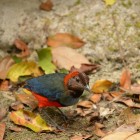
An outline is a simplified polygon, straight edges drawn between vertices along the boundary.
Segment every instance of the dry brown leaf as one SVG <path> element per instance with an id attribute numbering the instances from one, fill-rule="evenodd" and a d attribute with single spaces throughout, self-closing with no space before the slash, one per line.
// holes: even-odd
<path id="1" fill-rule="evenodd" d="M 0 108 L 0 121 L 5 117 L 7 113 L 7 109 L 5 108 Z"/>
<path id="2" fill-rule="evenodd" d="M 125 89 L 130 89 L 131 85 L 131 75 L 129 70 L 128 69 L 124 69 L 126 70 L 123 70 L 120 80 L 120 86 Z"/>
<path id="3" fill-rule="evenodd" d="M 53 4 L 51 0 L 49 0 L 45 1 L 47 2 L 41 3 L 40 8 L 41 10 L 50 11 L 52 10 L 53 6 Z"/>
<path id="4" fill-rule="evenodd" d="M 5 91 L 9 90 L 9 80 L 5 80 L 1 82 L 0 83 L 0 90 Z"/>
<path id="5" fill-rule="evenodd" d="M 15 127 L 16 126 L 12 127 L 13 126 L 9 127 L 10 130 L 16 132 L 21 132 L 22 130 L 22 128 L 18 126 L 17 128 L 17 126 Z"/>
<path id="6" fill-rule="evenodd" d="M 133 84 L 135 85 L 131 85 L 131 91 L 135 94 L 140 94 L 140 84 Z"/>
<path id="7" fill-rule="evenodd" d="M 83 63 L 90 64 L 90 63 L 86 57 L 81 54 L 80 54 L 73 49 L 72 48 L 64 47 L 53 47 L 52 49 L 53 61 L 56 65 L 57 66 L 61 69 L 64 68 L 68 70 L 70 70 L 73 65 L 74 67 L 79 69 Z"/>
<path id="8" fill-rule="evenodd" d="M 24 107 L 24 105 L 20 102 L 18 101 L 13 103 L 9 106 L 13 109 L 16 110 L 23 109 Z"/>
<path id="9" fill-rule="evenodd" d="M 73 48 L 80 48 L 81 47 L 86 43 L 80 39 L 79 38 L 68 33 L 57 33 L 56 35 L 49 37 L 47 41 L 47 45 L 53 47 L 64 47 L 65 46 Z"/>
<path id="10" fill-rule="evenodd" d="M 103 130 L 100 129 L 104 127 L 104 125 L 99 123 L 95 123 L 94 127 L 94 131 L 95 135 L 99 136 L 97 137 L 102 137 L 106 135 L 105 131 L 104 133 Z"/>
<path id="11" fill-rule="evenodd" d="M 112 101 L 113 99 L 113 97 L 108 93 L 110 92 L 105 92 L 107 93 L 103 93 L 104 100 L 105 99 L 109 101 Z"/>
<path id="12" fill-rule="evenodd" d="M 103 124 L 99 123 L 96 122 L 95 125 L 97 128 L 104 128 L 105 126 Z"/>
<path id="13" fill-rule="evenodd" d="M 84 140 L 88 139 L 92 137 L 92 135 L 86 135 L 80 136 L 77 135 L 73 136 L 69 139 L 72 140 Z"/>
<path id="14" fill-rule="evenodd" d="M 93 85 L 91 90 L 95 93 L 103 93 L 108 91 L 109 89 L 109 87 L 110 89 L 113 84 L 111 81 L 102 79 L 101 80 L 97 80 Z"/>
<path id="15" fill-rule="evenodd" d="M 76 108 L 75 110 L 77 114 L 78 115 L 82 116 L 84 112 L 82 108 Z"/>
<path id="16" fill-rule="evenodd" d="M 34 110 L 36 107 L 37 109 L 38 104 L 38 100 L 32 95 L 24 94 L 16 94 L 17 100 L 18 100 L 24 104 L 29 106 L 30 107 Z"/>
<path id="17" fill-rule="evenodd" d="M 98 67 L 99 69 L 99 65 L 95 64 L 81 64 L 81 66 L 79 70 L 82 72 L 86 73 L 87 74 L 97 69 Z"/>
<path id="18" fill-rule="evenodd" d="M 0 62 L 0 79 L 4 79 L 3 80 L 6 78 L 7 74 L 8 71 L 10 67 L 14 64 L 14 60 L 9 56 L 7 56 L 3 58 Z"/>
<path id="19" fill-rule="evenodd" d="M 90 99 L 93 103 L 98 103 L 101 99 L 101 94 L 95 94 L 91 96 Z"/>
<path id="20" fill-rule="evenodd" d="M 102 140 L 131 140 L 127 138 L 129 137 L 127 136 L 130 136 L 134 133 L 130 132 L 116 132 L 112 133 L 108 135 L 101 139 Z M 134 140 L 138 140 L 140 139 L 136 139 Z"/>
<path id="21" fill-rule="evenodd" d="M 140 114 L 135 114 L 133 110 L 134 109 L 128 108 L 124 110 L 121 114 L 121 119 L 125 121 L 125 123 L 129 125 L 129 124 L 133 124 L 133 127 L 134 125 L 136 129 L 140 127 Z"/>
<path id="22" fill-rule="evenodd" d="M 82 101 L 78 103 L 77 106 L 78 107 L 91 108 L 93 104 L 91 101 Z"/>
<path id="23" fill-rule="evenodd" d="M 5 132 L 6 126 L 7 125 L 3 122 L 1 122 L 0 125 L 0 140 L 3 140 Z"/>
<path id="24" fill-rule="evenodd" d="M 112 91 L 111 93 L 110 91 L 111 96 L 115 98 L 120 96 L 124 93 L 120 91 Z"/>
<path id="25" fill-rule="evenodd" d="M 136 132 L 136 129 L 134 125 L 132 124 L 127 125 L 129 124 L 124 124 L 115 129 L 115 132 Z"/>
<path id="26" fill-rule="evenodd" d="M 97 69 L 98 67 L 99 69 L 99 65 L 95 64 L 81 64 L 81 67 L 78 69 L 73 66 L 71 67 L 70 71 L 75 71 L 75 70 L 86 73 L 87 74 L 88 74 L 93 71 Z"/>
<path id="27" fill-rule="evenodd" d="M 19 39 L 15 39 L 14 43 L 17 48 L 21 50 L 21 53 L 16 55 L 16 56 L 21 58 L 28 57 L 30 55 L 30 51 L 28 47 L 23 41 Z"/>
<path id="28" fill-rule="evenodd" d="M 132 99 L 125 99 L 121 98 L 123 99 L 118 99 L 117 102 L 121 102 L 125 104 L 129 107 L 133 107 L 140 108 L 140 104 L 133 102 Z"/>

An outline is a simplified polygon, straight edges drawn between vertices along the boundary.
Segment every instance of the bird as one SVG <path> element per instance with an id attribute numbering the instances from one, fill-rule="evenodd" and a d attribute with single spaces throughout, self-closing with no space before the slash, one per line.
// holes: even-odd
<path id="1" fill-rule="evenodd" d="M 74 71 L 67 74 L 61 73 L 57 73 L 47 74 L 37 77 L 26 80 L 24 87 L 25 89 L 29 90 L 38 101 L 38 106 L 39 108 L 46 107 L 64 107 L 71 106 L 75 104 L 79 101 L 81 95 L 83 94 L 84 90 L 86 90 L 90 92 L 89 83 L 89 78 L 85 73 L 77 71 Z"/>

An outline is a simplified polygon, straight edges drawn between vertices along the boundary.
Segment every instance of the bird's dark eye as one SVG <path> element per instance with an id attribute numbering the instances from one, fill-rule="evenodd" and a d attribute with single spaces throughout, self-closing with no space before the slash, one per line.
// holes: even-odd
<path id="1" fill-rule="evenodd" d="M 76 78 L 76 82 L 80 82 L 80 80 L 77 76 Z"/>

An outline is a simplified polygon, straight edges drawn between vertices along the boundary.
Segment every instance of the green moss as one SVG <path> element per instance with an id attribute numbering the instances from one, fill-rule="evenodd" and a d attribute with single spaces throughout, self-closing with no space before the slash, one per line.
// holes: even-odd
<path id="1" fill-rule="evenodd" d="M 140 28 L 140 22 L 136 22 L 135 25 L 135 27 Z"/>
<path id="2" fill-rule="evenodd" d="M 109 46 L 108 49 L 109 51 L 114 52 L 118 52 L 120 50 L 118 48 L 113 46 Z"/>
<path id="3" fill-rule="evenodd" d="M 122 1 L 122 6 L 124 6 L 125 8 L 129 8 L 133 5 L 132 4 L 131 0 L 125 1 L 127 0 L 122 0 L 121 3 Z"/>

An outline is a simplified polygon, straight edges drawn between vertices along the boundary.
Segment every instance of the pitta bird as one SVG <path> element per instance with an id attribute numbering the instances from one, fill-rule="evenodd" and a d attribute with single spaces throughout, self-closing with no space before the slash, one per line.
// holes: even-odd
<path id="1" fill-rule="evenodd" d="M 72 72 L 68 73 L 70 74 L 57 73 L 49 74 L 45 75 L 30 79 L 27 80 L 25 86 L 23 87 L 31 91 L 33 95 L 37 98 L 39 104 L 37 105 L 40 107 L 47 107 L 51 106 L 58 107 L 63 107 L 70 106 L 75 104 L 79 101 L 80 97 L 83 93 L 84 90 L 90 91 L 89 86 L 89 80 L 88 76 L 84 73 L 76 71 Z"/>

